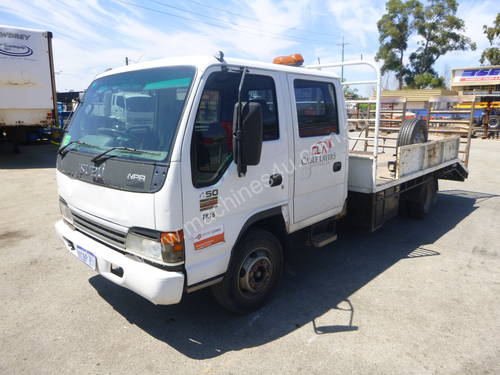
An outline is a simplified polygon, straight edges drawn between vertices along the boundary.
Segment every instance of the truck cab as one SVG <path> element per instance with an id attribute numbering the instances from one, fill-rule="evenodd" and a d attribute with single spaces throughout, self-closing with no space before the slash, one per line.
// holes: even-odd
<path id="1" fill-rule="evenodd" d="M 123 67 L 103 73 L 92 82 L 66 131 L 57 159 L 57 180 L 62 218 L 56 225 L 56 230 L 68 250 L 93 269 L 111 281 L 134 291 L 155 304 L 176 304 L 187 293 L 210 286 L 217 300 L 228 309 L 239 313 L 253 310 L 264 304 L 275 288 L 281 273 L 289 236 L 307 228 L 314 244 L 321 246 L 336 240 L 335 219 L 345 214 L 349 176 L 347 120 L 342 86 L 338 77 L 325 71 L 226 58 L 220 57 L 173 58 Z M 135 116 L 125 115 L 125 111 L 139 113 L 148 120 L 143 123 Z M 355 162 L 369 168 L 366 160 Z M 133 111 L 140 101 L 143 110 Z M 372 180 L 359 175 L 356 180 Z"/>
<path id="2" fill-rule="evenodd" d="M 118 122 L 126 124 L 129 126 L 137 125 L 152 126 L 153 117 L 154 115 L 152 97 L 147 94 L 135 92 L 126 92 L 120 91 L 112 94 L 111 97 L 111 117 L 115 119 Z"/>

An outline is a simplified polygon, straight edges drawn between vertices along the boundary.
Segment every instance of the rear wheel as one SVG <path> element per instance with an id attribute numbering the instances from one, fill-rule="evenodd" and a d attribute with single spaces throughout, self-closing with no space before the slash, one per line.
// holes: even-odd
<path id="1" fill-rule="evenodd" d="M 274 235 L 267 231 L 259 229 L 253 229 L 242 238 L 235 249 L 226 274 L 222 282 L 212 287 L 214 297 L 223 307 L 235 313 L 242 314 L 253 311 L 261 307 L 268 299 L 274 290 L 283 271 L 283 256 L 281 244 Z"/>
<path id="2" fill-rule="evenodd" d="M 28 138 L 27 128 L 24 126 L 18 125 L 20 126 L 11 126 L 6 129 L 6 133 L 7 139 L 11 141 L 13 145 L 13 149 L 12 152 L 15 153 L 20 153 L 20 149 L 18 145 L 26 143 Z"/>
<path id="3" fill-rule="evenodd" d="M 425 217 L 431 210 L 433 205 L 436 203 L 437 199 L 438 186 L 438 182 L 436 178 L 432 177 L 423 184 L 417 188 L 412 192 L 411 197 L 406 203 L 408 216 L 412 218 L 421 219 Z"/>

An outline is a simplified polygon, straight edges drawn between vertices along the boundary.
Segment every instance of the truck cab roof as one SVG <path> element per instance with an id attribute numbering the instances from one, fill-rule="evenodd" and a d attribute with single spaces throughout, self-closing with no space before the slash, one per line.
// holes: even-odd
<path id="1" fill-rule="evenodd" d="M 134 64 L 112 69 L 100 74 L 96 78 L 132 71 L 155 68 L 181 65 L 188 66 L 194 66 L 198 71 L 205 71 L 208 67 L 217 65 L 240 66 L 251 68 L 299 74 L 332 78 L 338 79 L 338 76 L 329 71 L 322 71 L 315 69 L 308 69 L 304 66 L 298 67 L 250 60 L 230 58 L 225 58 L 222 63 L 213 56 L 186 56 L 182 57 L 172 57 Z"/>

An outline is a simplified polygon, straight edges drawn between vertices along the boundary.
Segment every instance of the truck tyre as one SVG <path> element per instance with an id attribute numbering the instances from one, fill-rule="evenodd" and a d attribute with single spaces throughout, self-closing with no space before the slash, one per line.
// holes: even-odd
<path id="1" fill-rule="evenodd" d="M 233 251 L 228 270 L 222 281 L 212 287 L 213 294 L 218 303 L 228 310 L 238 314 L 244 314 L 255 310 L 263 306 L 275 289 L 283 271 L 283 252 L 281 244 L 275 236 L 269 232 L 261 229 L 252 229 L 240 240 Z"/>
<path id="2" fill-rule="evenodd" d="M 499 116 L 490 116 L 489 120 L 488 125 L 490 129 L 494 129 L 495 130 L 500 128 L 500 121 L 498 117 Z"/>
<path id="3" fill-rule="evenodd" d="M 23 126 L 10 126 L 6 131 L 7 140 L 11 141 L 13 146 L 12 152 L 18 154 L 16 153 L 20 153 L 20 149 L 18 145 L 26 143 L 27 139 L 28 139 L 27 135 L 27 131 L 25 127 Z"/>
<path id="4" fill-rule="evenodd" d="M 435 177 L 432 177 L 414 191 L 411 198 L 406 202 L 407 208 L 407 212 L 409 217 L 417 219 L 422 219 L 431 211 L 432 207 L 437 201 L 438 181 Z"/>
<path id="5" fill-rule="evenodd" d="M 413 144 L 418 143 L 422 143 L 427 142 L 428 137 L 428 133 L 426 124 L 424 120 L 416 119 L 407 119 L 402 122 L 399 133 L 397 141 L 397 147 L 401 146 Z"/>

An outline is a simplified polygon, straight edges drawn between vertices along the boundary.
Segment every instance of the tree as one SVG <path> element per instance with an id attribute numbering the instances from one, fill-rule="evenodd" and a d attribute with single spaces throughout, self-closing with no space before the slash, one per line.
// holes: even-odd
<path id="1" fill-rule="evenodd" d="M 413 26 L 418 34 L 421 38 L 417 45 L 417 49 L 410 55 L 410 70 L 405 78 L 406 82 L 409 86 L 414 87 L 417 79 L 420 82 L 428 81 L 428 74 L 424 77 L 417 77 L 428 72 L 434 77 L 438 78 L 437 73 L 433 70 L 433 65 L 439 57 L 449 52 L 459 50 L 464 51 L 469 49 L 475 50 L 477 45 L 466 36 L 461 33 L 464 31 L 464 21 L 457 17 L 456 13 L 458 5 L 456 0 L 430 0 L 428 4 L 425 6 L 418 2 L 413 11 L 414 17 Z"/>
<path id="2" fill-rule="evenodd" d="M 432 73 L 426 72 L 427 73 L 418 74 L 414 76 L 414 80 L 412 83 L 411 87 L 418 89 L 435 88 L 439 88 L 444 87 L 444 77 L 439 77 Z"/>
<path id="3" fill-rule="evenodd" d="M 482 65 L 486 61 L 488 61 L 490 65 L 500 65 L 500 13 L 498 13 L 494 22 L 494 26 L 490 27 L 484 24 L 483 28 L 491 47 L 484 50 L 481 56 L 480 61 Z"/>
<path id="4" fill-rule="evenodd" d="M 414 0 L 389 0 L 386 4 L 386 12 L 377 23 L 379 34 L 380 47 L 375 58 L 378 61 L 383 59 L 382 73 L 389 71 L 394 71 L 399 84 L 399 89 L 402 89 L 404 77 L 408 72 L 403 61 L 405 52 L 408 46 L 407 43 L 412 30 L 410 17 L 413 8 L 417 6 L 418 1 Z"/>
<path id="5" fill-rule="evenodd" d="M 343 87 L 344 95 L 347 100 L 354 100 L 363 99 L 363 97 L 358 93 L 358 89 L 353 88 L 347 85 L 344 85 Z"/>

